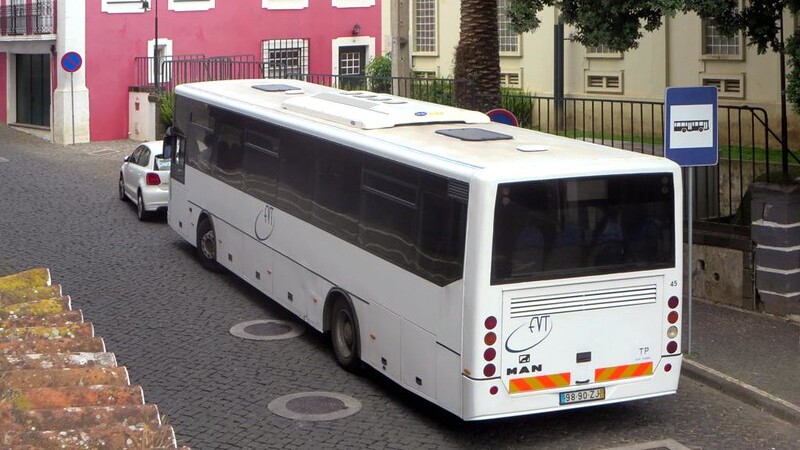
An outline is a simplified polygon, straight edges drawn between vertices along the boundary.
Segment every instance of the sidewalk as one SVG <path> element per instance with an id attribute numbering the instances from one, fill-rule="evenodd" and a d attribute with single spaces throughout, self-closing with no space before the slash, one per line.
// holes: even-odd
<path id="1" fill-rule="evenodd" d="M 776 416 L 800 426 L 800 324 L 784 319 L 695 300 L 692 306 L 692 353 L 684 358 L 683 374 L 764 410 Z M 688 353 L 688 307 L 684 304 L 683 350 Z"/>

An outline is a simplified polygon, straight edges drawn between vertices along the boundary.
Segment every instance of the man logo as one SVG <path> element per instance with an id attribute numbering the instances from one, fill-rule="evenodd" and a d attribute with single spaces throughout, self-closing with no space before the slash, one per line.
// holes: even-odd
<path id="1" fill-rule="evenodd" d="M 519 363 L 521 364 L 525 364 L 530 362 L 530 354 L 519 355 Z"/>

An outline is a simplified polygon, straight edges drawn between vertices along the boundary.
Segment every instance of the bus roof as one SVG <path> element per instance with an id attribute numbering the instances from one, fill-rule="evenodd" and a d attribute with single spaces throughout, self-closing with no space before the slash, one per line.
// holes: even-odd
<path id="1" fill-rule="evenodd" d="M 347 91 L 291 79 L 257 79 L 216 81 L 177 85 L 176 93 L 227 109 L 370 151 L 395 160 L 412 162 L 421 167 L 468 181 L 473 173 L 483 169 L 498 170 L 512 178 L 516 176 L 531 178 L 552 173 L 561 176 L 607 170 L 613 172 L 644 170 L 675 171 L 674 164 L 665 159 L 526 129 L 491 122 L 485 114 L 401 97 L 364 91 Z"/>

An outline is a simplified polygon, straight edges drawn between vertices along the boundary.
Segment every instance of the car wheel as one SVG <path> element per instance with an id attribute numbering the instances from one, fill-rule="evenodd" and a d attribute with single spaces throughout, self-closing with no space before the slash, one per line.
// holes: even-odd
<path id="1" fill-rule="evenodd" d="M 150 214 L 145 208 L 145 204 L 141 192 L 138 192 L 137 197 L 137 216 L 140 221 L 144 221 L 149 219 Z"/>
<path id="2" fill-rule="evenodd" d="M 360 346 L 358 329 L 355 314 L 347 301 L 343 298 L 339 297 L 334 300 L 334 304 L 331 311 L 331 330 L 330 335 L 334 354 L 340 366 L 346 370 L 352 372 L 356 372 L 360 367 Z"/>
<path id="3" fill-rule="evenodd" d="M 122 174 L 120 174 L 118 186 L 118 195 L 120 200 L 124 202 L 128 200 L 126 194 L 125 195 L 124 180 Z"/>
<path id="4" fill-rule="evenodd" d="M 216 237 L 214 228 L 212 223 L 208 218 L 204 218 L 198 225 L 197 240 L 197 244 L 196 248 L 199 261 L 206 269 L 215 272 L 222 272 L 224 268 L 216 261 Z"/>

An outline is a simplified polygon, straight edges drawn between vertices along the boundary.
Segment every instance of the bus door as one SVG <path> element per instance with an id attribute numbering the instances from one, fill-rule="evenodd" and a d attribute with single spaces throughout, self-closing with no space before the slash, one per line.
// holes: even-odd
<path id="1" fill-rule="evenodd" d="M 165 134 L 163 145 L 163 157 L 171 159 L 170 174 L 170 197 L 168 211 L 168 222 L 173 229 L 178 231 L 183 238 L 190 242 L 196 242 L 195 230 L 187 211 L 188 205 L 188 198 L 185 183 L 185 138 L 181 130 L 176 127 L 169 127 Z"/>

